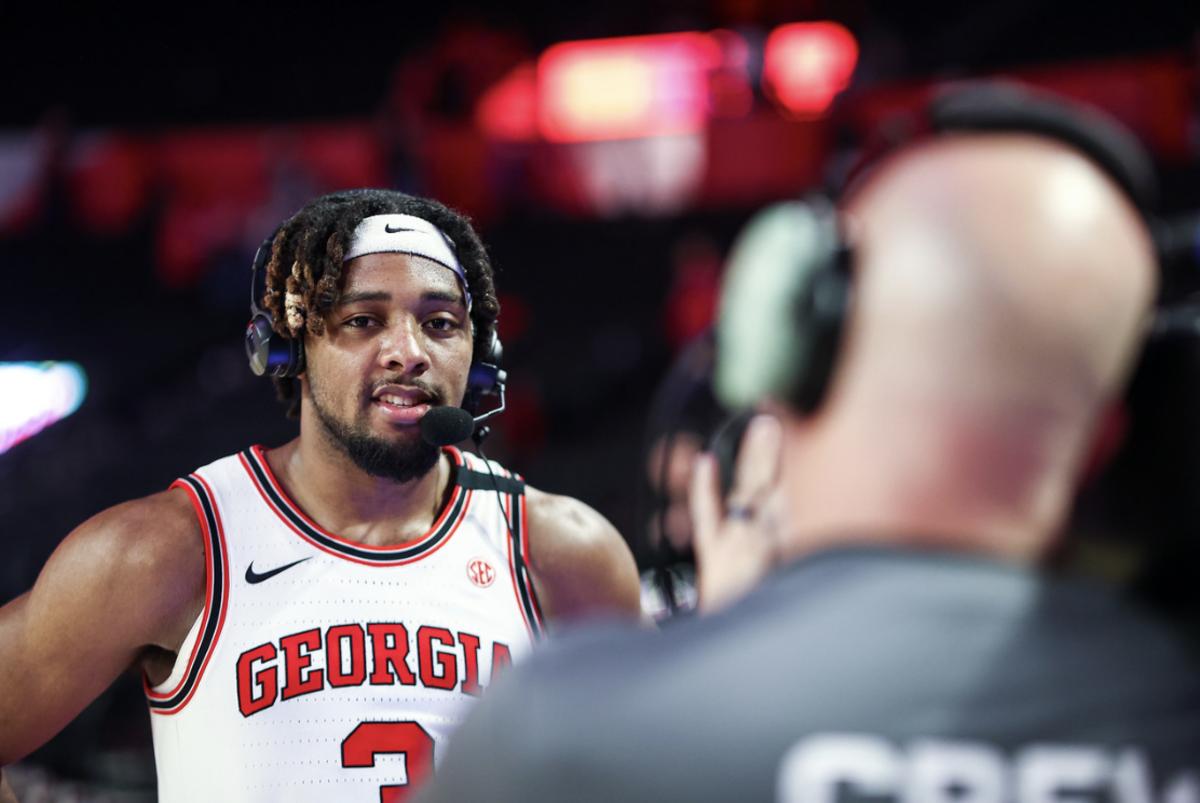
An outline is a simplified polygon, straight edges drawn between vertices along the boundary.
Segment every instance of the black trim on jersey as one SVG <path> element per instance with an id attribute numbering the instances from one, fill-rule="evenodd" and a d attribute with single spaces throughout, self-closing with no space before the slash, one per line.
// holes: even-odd
<path id="1" fill-rule="evenodd" d="M 525 484 L 523 480 L 501 476 L 495 476 L 491 474 L 474 470 L 463 465 L 457 467 L 456 484 L 467 490 L 480 490 L 496 492 L 516 496 L 524 493 Z"/>
<path id="2" fill-rule="evenodd" d="M 511 541 L 513 561 L 520 601 L 527 622 L 535 638 L 540 638 L 542 634 L 541 622 L 542 616 L 540 605 L 537 600 L 528 566 L 528 558 L 523 547 L 523 526 L 525 499 L 524 492 L 510 495 L 511 505 L 511 519 L 509 523 L 509 536 Z"/>
<path id="3" fill-rule="evenodd" d="M 248 449 L 242 453 L 258 485 L 277 511 L 294 527 L 306 537 L 326 548 L 362 560 L 377 563 L 389 563 L 411 560 L 438 547 L 453 531 L 464 511 L 469 494 L 464 492 L 454 494 L 452 506 L 435 532 L 426 537 L 419 543 L 411 546 L 385 550 L 359 548 L 332 537 L 316 528 L 296 512 L 290 501 L 278 492 L 254 449 Z"/>
<path id="4" fill-rule="evenodd" d="M 184 681 L 175 694 L 165 699 L 156 699 L 147 695 L 147 701 L 150 709 L 169 709 L 177 707 L 187 699 L 195 684 L 215 639 L 220 624 L 225 592 L 224 566 L 225 562 L 215 508 L 204 485 L 193 476 L 187 476 L 178 480 L 187 484 L 200 502 L 210 543 L 212 571 L 212 588 L 211 603 L 207 612 L 207 620 Z M 188 660 L 181 653 L 176 660 Z"/>

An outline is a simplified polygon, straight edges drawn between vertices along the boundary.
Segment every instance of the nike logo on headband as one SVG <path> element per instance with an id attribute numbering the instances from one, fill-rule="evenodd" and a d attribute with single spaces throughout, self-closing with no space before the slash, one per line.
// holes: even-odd
<path id="1" fill-rule="evenodd" d="M 416 229 L 411 228 L 397 227 L 393 228 L 390 224 L 385 224 L 385 233 L 395 233 L 409 231 L 416 231 Z"/>

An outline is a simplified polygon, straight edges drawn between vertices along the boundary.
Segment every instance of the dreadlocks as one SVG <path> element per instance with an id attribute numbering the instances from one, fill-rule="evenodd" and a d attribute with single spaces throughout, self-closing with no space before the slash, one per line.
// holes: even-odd
<path id="1" fill-rule="evenodd" d="M 332 193 L 313 200 L 284 223 L 273 237 L 262 307 L 272 315 L 274 332 L 287 338 L 302 338 L 306 331 L 318 336 L 324 334 L 324 315 L 337 303 L 341 290 L 344 254 L 356 227 L 367 216 L 398 213 L 421 217 L 441 229 L 454 243 L 473 300 L 470 314 L 476 359 L 484 357 L 499 311 L 490 261 L 479 238 L 466 217 L 436 201 L 387 190 L 361 189 Z M 298 417 L 300 402 L 295 378 L 275 378 L 279 399 L 287 404 L 289 417 Z"/>

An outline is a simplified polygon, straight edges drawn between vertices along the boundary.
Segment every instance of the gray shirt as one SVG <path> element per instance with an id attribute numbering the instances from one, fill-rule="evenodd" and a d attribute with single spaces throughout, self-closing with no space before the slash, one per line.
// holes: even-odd
<path id="1" fill-rule="evenodd" d="M 741 801 L 745 800 L 1000 801 L 1083 800 L 1180 803 L 1200 801 L 1200 666 L 1169 630 L 1105 588 L 975 559 L 911 551 L 856 549 L 826 553 L 780 570 L 747 598 L 719 615 L 678 623 L 661 632 L 599 629 L 554 643 L 495 687 L 454 737 L 422 801 Z"/>

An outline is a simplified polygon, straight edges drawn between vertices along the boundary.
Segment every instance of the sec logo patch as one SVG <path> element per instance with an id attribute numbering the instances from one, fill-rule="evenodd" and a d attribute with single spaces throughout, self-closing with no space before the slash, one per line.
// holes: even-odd
<path id="1" fill-rule="evenodd" d="M 472 583 L 481 588 L 486 588 L 493 584 L 495 577 L 495 571 L 491 564 L 482 558 L 475 558 L 470 561 L 467 566 L 467 574 Z"/>

